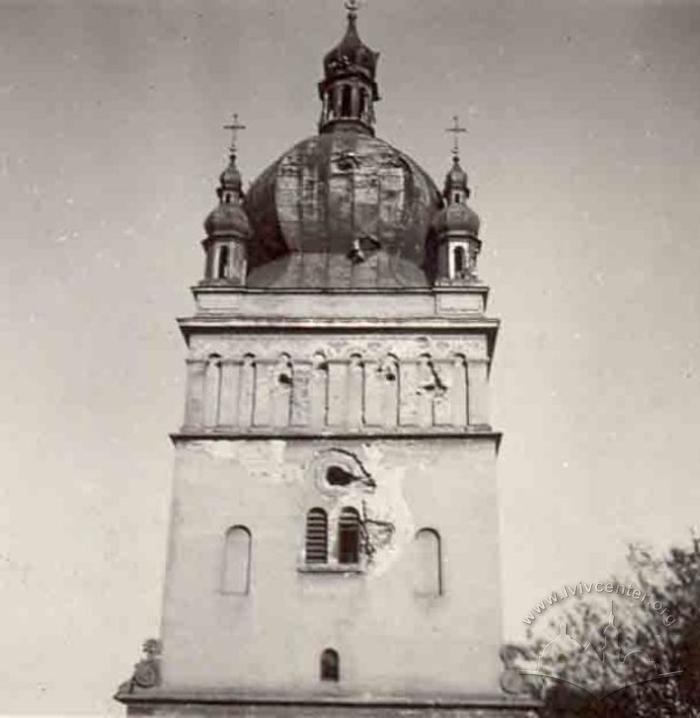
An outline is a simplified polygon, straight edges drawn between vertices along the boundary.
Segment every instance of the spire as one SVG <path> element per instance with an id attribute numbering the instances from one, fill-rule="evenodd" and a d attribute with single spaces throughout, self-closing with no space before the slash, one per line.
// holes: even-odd
<path id="1" fill-rule="evenodd" d="M 347 28 L 342 41 L 324 57 L 324 78 L 319 84 L 319 96 L 323 103 L 319 129 L 322 132 L 332 131 L 336 128 L 346 129 L 351 128 L 373 134 L 373 126 L 375 121 L 373 103 L 379 100 L 378 86 L 375 80 L 379 54 L 372 50 L 360 39 L 357 28 L 357 21 L 359 5 L 358 0 L 347 0 L 345 4 L 347 11 Z"/>

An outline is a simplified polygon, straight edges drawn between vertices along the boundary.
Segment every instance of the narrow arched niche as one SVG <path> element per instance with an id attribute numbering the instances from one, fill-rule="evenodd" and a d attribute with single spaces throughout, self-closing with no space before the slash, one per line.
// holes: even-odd
<path id="1" fill-rule="evenodd" d="M 250 530 L 244 526 L 238 525 L 230 528 L 226 533 L 225 540 L 221 590 L 225 594 L 231 594 L 244 595 L 249 593 L 250 584 L 251 540 Z"/>
<path id="2" fill-rule="evenodd" d="M 442 557 L 441 537 L 437 530 L 430 528 L 422 528 L 416 533 L 414 545 L 415 549 L 414 555 L 415 559 L 414 569 L 415 573 L 415 586 L 416 594 L 420 596 L 440 596 L 443 592 Z"/>
<path id="3" fill-rule="evenodd" d="M 321 653 L 320 664 L 320 679 L 323 681 L 327 681 L 338 682 L 340 679 L 340 661 L 338 652 L 331 648 L 327 648 Z"/>
<path id="4" fill-rule="evenodd" d="M 217 354 L 213 354 L 208 357 L 205 370 L 204 401 L 204 423 L 207 428 L 213 428 L 218 426 L 220 406 L 221 382 L 221 356 Z"/>

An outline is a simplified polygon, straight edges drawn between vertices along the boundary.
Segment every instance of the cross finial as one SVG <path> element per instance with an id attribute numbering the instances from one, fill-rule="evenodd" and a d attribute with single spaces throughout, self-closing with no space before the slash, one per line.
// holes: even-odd
<path id="1" fill-rule="evenodd" d="M 359 8 L 359 0 L 346 0 L 345 6 L 348 11 L 348 16 L 354 19 L 357 17 Z"/>
<path id="2" fill-rule="evenodd" d="M 240 123 L 238 114 L 234 112 L 232 123 L 224 126 L 224 129 L 232 131 L 231 145 L 230 143 L 229 151 L 231 155 L 235 155 L 237 150 L 237 145 L 238 131 L 246 129 L 246 126 Z"/>
<path id="3" fill-rule="evenodd" d="M 467 132 L 466 128 L 460 126 L 459 116 L 455 115 L 453 118 L 454 126 L 445 131 L 453 134 L 454 138 L 452 153 L 455 158 L 459 158 L 459 134 L 465 133 Z"/>

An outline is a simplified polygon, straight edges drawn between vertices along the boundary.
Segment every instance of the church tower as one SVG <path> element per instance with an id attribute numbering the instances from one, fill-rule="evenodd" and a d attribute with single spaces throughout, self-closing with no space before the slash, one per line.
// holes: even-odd
<path id="1" fill-rule="evenodd" d="M 188 348 L 185 414 L 182 428 L 174 434 L 175 468 L 161 636 L 144 644 L 145 657 L 116 695 L 131 715 L 194 716 L 428 716 L 523 718 L 534 715 L 534 702 L 501 691 L 501 613 L 498 506 L 495 468 L 500 434 L 491 427 L 488 402 L 489 374 L 499 323 L 485 314 L 488 289 L 476 276 L 480 221 L 467 204 L 470 190 L 456 150 L 443 194 L 415 160 L 374 135 L 378 56 L 358 36 L 356 3 L 349 2 L 346 35 L 323 59 L 318 133 L 294 145 L 263 171 L 244 194 L 234 142 L 217 190 L 219 202 L 205 222 L 203 277 L 195 287 L 196 312 L 179 323 Z"/>

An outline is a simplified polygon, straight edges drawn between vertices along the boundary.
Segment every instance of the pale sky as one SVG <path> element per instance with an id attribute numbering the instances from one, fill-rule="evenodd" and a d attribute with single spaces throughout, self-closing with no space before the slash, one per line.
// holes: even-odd
<path id="1" fill-rule="evenodd" d="M 201 223 L 215 202 L 215 180 L 225 163 L 228 137 L 221 127 L 236 110 L 246 123 L 238 161 L 248 182 L 297 140 L 315 133 L 322 55 L 340 39 L 345 24 L 341 0 L 0 0 L 0 170 L 3 333 L 0 531 L 0 713 L 68 714 L 119 711 L 109 698 L 138 658 L 141 640 L 158 633 L 172 460 L 168 433 L 181 424 L 185 351 L 173 318 L 193 311 L 188 287 L 202 276 Z M 451 139 L 443 131 L 459 112 L 469 128 L 461 149 L 484 232 L 480 276 L 492 286 L 490 313 L 504 320 L 492 376 L 496 427 L 505 432 L 499 463 L 502 515 L 504 621 L 507 637 L 517 637 L 531 605 L 561 584 L 600 580 L 621 566 L 627 541 L 642 540 L 660 547 L 687 539 L 690 525 L 700 524 L 700 280 L 700 2 L 614 0 L 368 0 L 359 20 L 363 39 L 380 53 L 378 135 L 412 155 L 440 184 L 449 164 Z"/>

